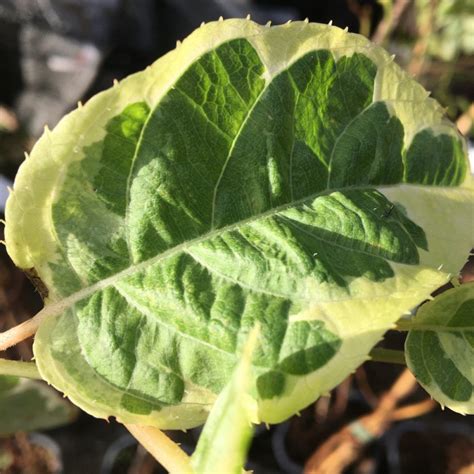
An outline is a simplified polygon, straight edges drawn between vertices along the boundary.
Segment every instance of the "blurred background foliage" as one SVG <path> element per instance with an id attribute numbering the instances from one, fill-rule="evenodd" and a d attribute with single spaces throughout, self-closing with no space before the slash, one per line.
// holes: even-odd
<path id="1" fill-rule="evenodd" d="M 211 21 L 220 17 L 244 17 L 249 13 L 255 21 L 263 23 L 270 20 L 275 24 L 307 18 L 311 21 L 326 23 L 332 20 L 334 24 L 365 35 L 397 55 L 397 61 L 426 86 L 446 108 L 452 121 L 467 113 L 461 122 L 463 134 L 472 133 L 472 117 L 469 112 L 474 96 L 474 1 L 468 0 L 177 0 L 0 0 L 0 55 L 2 59 L 2 73 L 0 79 L 0 127 L 4 143 L 5 134 L 21 130 L 28 149 L 41 133 L 46 123 L 51 129 L 66 112 L 98 91 L 110 86 L 114 78 L 119 79 L 146 66 L 174 46 L 176 41 L 186 36 L 203 21 Z M 2 149 L 0 167 L 8 158 L 24 159 L 8 140 L 8 151 Z"/>

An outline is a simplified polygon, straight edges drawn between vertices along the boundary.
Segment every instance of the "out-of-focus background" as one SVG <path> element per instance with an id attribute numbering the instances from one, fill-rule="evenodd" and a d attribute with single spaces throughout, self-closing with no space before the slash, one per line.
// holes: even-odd
<path id="1" fill-rule="evenodd" d="M 47 124 L 51 129 L 64 114 L 113 82 L 146 67 L 202 23 L 223 18 L 251 16 L 256 22 L 276 24 L 308 18 L 311 22 L 332 23 L 367 36 L 396 55 L 396 61 L 419 80 L 446 109 L 447 116 L 456 123 L 461 133 L 472 138 L 474 129 L 474 0 L 81 0 L 0 0 L 0 216 L 17 169 Z M 257 427 L 247 466 L 258 474 L 276 473 L 318 473 L 318 459 L 329 456 L 336 445 L 343 448 L 334 458 L 330 473 L 375 474 L 474 474 L 474 426 L 470 419 L 441 409 L 398 367 L 368 362 L 333 391 L 284 424 L 269 428 Z M 95 419 L 75 410 L 52 391 L 39 384 L 0 380 L 0 473 L 145 474 L 164 472 L 119 424 Z M 13 266 L 2 245 L 0 249 L 0 332 L 34 315 L 43 303 L 27 278 Z M 361 416 L 371 416 L 375 424 L 375 438 L 368 439 L 349 426 Z M 31 356 L 31 341 L 25 341 L 7 353 L 10 358 L 29 360 Z M 196 430 L 174 435 L 186 450 L 192 451 L 200 432 Z M 389 333 L 383 343 L 388 348 L 402 348 L 404 336 Z M 463 273 L 464 280 L 473 279 L 473 265 L 468 264 Z M 10 421 L 12 412 L 23 430 Z M 323 443 L 332 438 L 333 445 Z"/>

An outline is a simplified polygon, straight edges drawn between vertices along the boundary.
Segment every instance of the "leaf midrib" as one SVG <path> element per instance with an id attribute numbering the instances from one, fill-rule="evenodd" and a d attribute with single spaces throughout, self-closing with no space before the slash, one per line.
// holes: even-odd
<path id="1" fill-rule="evenodd" d="M 327 189 L 313 194 L 292 202 L 275 207 L 264 212 L 208 232 L 188 241 L 184 242 L 142 262 L 132 265 L 100 281 L 82 289 L 58 301 L 47 305 L 48 310 L 47 313 L 53 315 L 58 315 L 76 303 L 99 291 L 113 285 L 118 281 L 132 275 L 153 265 L 169 257 L 179 253 L 194 245 L 215 237 L 222 233 L 237 229 L 242 226 L 273 215 L 295 206 L 302 204 L 306 201 L 335 192 L 347 190 L 366 190 L 375 189 L 374 186 L 362 185 L 364 186 L 350 186 L 343 188 L 339 188 Z M 416 188 L 425 187 L 420 185 L 405 183 L 399 183 L 395 184 L 382 186 L 381 189 L 389 189 L 402 185 Z M 446 189 L 453 191 L 453 187 L 450 187 Z M 459 187 L 459 192 L 463 189 Z"/>

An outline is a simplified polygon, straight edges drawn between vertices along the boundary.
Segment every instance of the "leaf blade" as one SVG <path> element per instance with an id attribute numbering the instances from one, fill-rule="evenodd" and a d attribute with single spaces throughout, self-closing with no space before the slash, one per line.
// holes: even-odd
<path id="1" fill-rule="evenodd" d="M 442 405 L 462 414 L 474 414 L 474 378 L 472 368 L 472 361 L 474 357 L 474 322 L 473 318 L 474 300 L 474 286 L 471 282 L 457 287 L 446 291 L 421 307 L 410 324 L 411 329 L 408 334 L 405 346 L 407 365 L 419 382 L 432 397 Z"/>

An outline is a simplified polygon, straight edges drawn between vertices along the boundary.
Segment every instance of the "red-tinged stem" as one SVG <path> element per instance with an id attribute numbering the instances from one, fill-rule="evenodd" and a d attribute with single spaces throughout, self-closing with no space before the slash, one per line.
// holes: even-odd
<path id="1" fill-rule="evenodd" d="M 132 424 L 125 424 L 125 426 L 144 448 L 167 470 L 172 474 L 191 474 L 192 470 L 189 457 L 179 446 L 160 430 L 156 428 L 148 426 L 143 426 Z"/>

